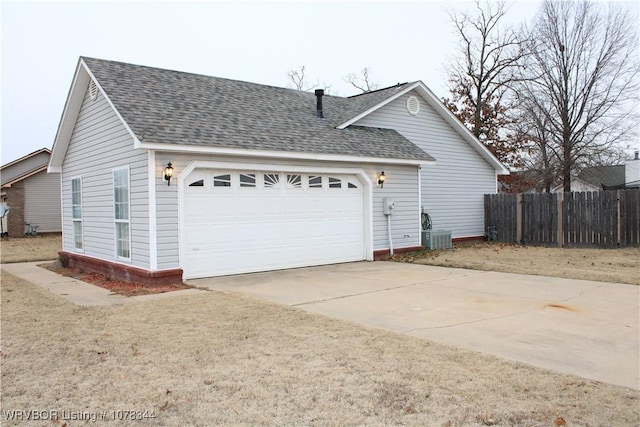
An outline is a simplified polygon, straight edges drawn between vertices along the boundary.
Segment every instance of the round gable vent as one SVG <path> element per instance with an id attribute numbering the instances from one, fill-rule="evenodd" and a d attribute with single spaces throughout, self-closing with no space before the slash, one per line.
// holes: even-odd
<path id="1" fill-rule="evenodd" d="M 98 87 L 95 81 L 93 80 L 91 80 L 89 89 L 90 95 L 91 100 L 96 100 L 99 92 Z"/>
<path id="2" fill-rule="evenodd" d="M 411 95 L 407 100 L 407 109 L 409 113 L 413 115 L 417 115 L 419 113 L 420 109 L 420 103 L 419 99 L 415 96 Z"/>

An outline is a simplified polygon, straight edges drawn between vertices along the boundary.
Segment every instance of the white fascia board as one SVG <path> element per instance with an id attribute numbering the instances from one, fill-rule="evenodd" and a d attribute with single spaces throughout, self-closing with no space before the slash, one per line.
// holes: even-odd
<path id="1" fill-rule="evenodd" d="M 100 94 L 102 95 L 113 110 L 121 122 L 133 138 L 134 148 L 139 148 L 139 141 L 137 137 L 123 118 L 103 89 L 84 61 L 81 58 L 78 63 L 56 134 L 48 167 L 48 172 L 61 172 L 62 165 L 82 104 L 87 86 L 92 79 L 95 82 Z"/>
<path id="2" fill-rule="evenodd" d="M 432 108 L 442 116 L 444 120 L 466 140 L 481 156 L 487 160 L 496 171 L 498 175 L 510 175 L 509 169 L 505 166 L 489 151 L 487 147 L 478 140 L 440 100 L 436 96 L 424 83 L 418 81 L 417 90 Z"/>
<path id="3" fill-rule="evenodd" d="M 61 118 L 58 127 L 54 141 L 48 167 L 48 172 L 61 172 L 61 168 L 71 135 L 78 115 L 81 107 L 84 94 L 84 89 L 88 83 L 88 75 L 82 71 L 82 61 L 79 59 L 67 97 Z"/>
<path id="4" fill-rule="evenodd" d="M 246 149 L 201 146 L 177 144 L 157 143 L 149 143 L 141 142 L 137 148 L 166 152 L 185 153 L 217 155 L 228 156 L 269 158 L 276 159 L 311 160 L 356 163 L 391 164 L 406 165 L 411 165 L 434 164 L 435 161 L 408 159 L 396 159 L 369 157 L 315 153 L 287 152 Z"/>
<path id="5" fill-rule="evenodd" d="M 415 82 L 405 88 L 401 91 L 391 96 L 378 104 L 363 112 L 343 123 L 337 126 L 337 129 L 344 129 L 357 121 L 382 107 L 408 92 L 412 90 L 420 84 L 420 82 Z"/>
<path id="6" fill-rule="evenodd" d="M 487 160 L 496 171 L 498 175 L 506 175 L 510 174 L 509 169 L 504 166 L 453 114 L 422 81 L 418 81 L 406 87 L 406 88 L 360 114 L 337 126 L 338 129 L 343 129 L 355 123 L 361 119 L 391 102 L 401 96 L 413 90 L 418 90 L 424 100 L 456 131 L 486 160 Z"/>

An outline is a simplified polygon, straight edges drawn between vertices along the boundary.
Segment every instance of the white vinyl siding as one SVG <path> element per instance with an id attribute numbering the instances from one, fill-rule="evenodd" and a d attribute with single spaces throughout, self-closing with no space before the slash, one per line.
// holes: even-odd
<path id="1" fill-rule="evenodd" d="M 392 219 L 392 236 L 394 248 L 415 247 L 420 245 L 420 222 L 418 197 L 418 166 L 394 166 L 357 163 L 347 163 L 277 160 L 277 164 L 307 167 L 341 167 L 362 169 L 371 180 L 372 190 L 373 250 L 389 249 L 387 220 L 382 211 L 382 198 L 391 197 L 398 201 Z M 238 163 L 245 162 L 249 165 L 246 169 L 260 169 L 257 165 L 275 163 L 273 159 L 243 159 L 231 157 L 223 158 L 216 156 L 156 152 L 156 180 L 158 269 L 180 268 L 178 238 L 179 232 L 178 205 L 178 180 L 182 172 L 193 160 L 208 161 L 221 161 Z M 169 160 L 173 164 L 174 174 L 170 187 L 162 179 L 162 171 Z M 377 174 L 384 169 L 387 180 L 381 190 L 376 184 Z M 202 178 L 194 178 L 189 184 Z"/>
<path id="2" fill-rule="evenodd" d="M 465 237 L 482 236 L 484 232 L 484 209 L 483 194 L 496 193 L 496 173 L 489 163 L 428 105 L 420 95 L 412 91 L 386 105 L 355 123 L 356 125 L 394 129 L 435 158 L 436 163 L 432 165 L 425 165 L 421 171 L 422 204 L 431 217 L 434 229 L 451 229 L 453 237 Z M 420 100 L 420 111 L 416 116 L 407 112 L 407 98 L 415 94 Z"/>
<path id="3" fill-rule="evenodd" d="M 29 177 L 24 180 L 24 214 L 25 222 L 38 226 L 38 233 L 47 232 L 61 232 L 61 216 L 60 175 L 57 173 L 47 173 L 46 170 Z"/>
<path id="4" fill-rule="evenodd" d="M 132 137 L 104 97 L 100 96 L 92 102 L 86 92 L 71 138 L 62 167 L 62 189 L 64 196 L 70 193 L 70 177 L 82 176 L 83 198 L 84 255 L 109 261 L 119 261 L 114 252 L 116 235 L 114 219 L 112 172 L 114 168 L 125 166 L 129 167 L 130 216 L 129 220 L 130 234 L 130 264 L 137 267 L 149 269 L 150 265 L 149 234 L 148 179 L 149 181 L 147 154 L 146 150 L 135 150 Z M 63 205 L 63 248 L 68 251 L 73 249 L 71 212 L 70 207 Z M 71 198 L 63 197 L 63 203 L 69 203 Z"/>
<path id="5" fill-rule="evenodd" d="M 392 198 L 396 203 L 391 218 L 391 230 L 394 249 L 406 247 L 416 247 L 420 245 L 420 223 L 418 195 L 418 169 L 415 165 L 410 167 L 402 166 L 385 166 L 384 170 L 386 179 L 382 188 L 377 186 L 377 181 L 374 174 L 372 179 L 374 191 L 373 205 L 374 213 L 373 220 L 374 250 L 389 249 L 388 226 L 388 219 L 383 213 L 383 198 Z M 378 173 L 384 169 L 378 167 Z"/>
<path id="6" fill-rule="evenodd" d="M 113 170 L 114 217 L 115 233 L 115 252 L 117 258 L 128 260 L 130 259 L 130 225 L 129 220 L 130 216 L 129 179 L 129 169 L 126 167 Z"/>
<path id="7" fill-rule="evenodd" d="M 81 251 L 83 250 L 83 237 L 82 214 L 82 182 L 81 178 L 73 178 L 71 181 L 71 213 L 73 232 L 73 241 L 74 249 Z"/>

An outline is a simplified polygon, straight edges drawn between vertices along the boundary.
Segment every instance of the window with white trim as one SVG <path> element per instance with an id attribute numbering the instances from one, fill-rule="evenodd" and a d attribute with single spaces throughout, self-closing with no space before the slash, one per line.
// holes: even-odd
<path id="1" fill-rule="evenodd" d="M 316 176 L 310 175 L 309 178 L 309 188 L 322 188 L 322 176 Z"/>
<path id="2" fill-rule="evenodd" d="M 264 183 L 264 188 L 280 188 L 280 184 L 279 186 L 280 181 L 279 174 L 275 173 L 269 173 L 263 175 Z"/>
<path id="3" fill-rule="evenodd" d="M 243 187 L 255 188 L 256 186 L 256 175 L 254 174 L 250 174 L 240 173 L 239 175 L 240 187 L 245 188 Z"/>
<path id="4" fill-rule="evenodd" d="M 301 175 L 295 174 L 288 174 L 287 177 L 287 188 L 302 188 L 302 184 Z"/>
<path id="5" fill-rule="evenodd" d="M 341 179 L 334 177 L 329 177 L 329 188 L 341 188 Z"/>
<path id="6" fill-rule="evenodd" d="M 231 175 L 229 174 L 225 174 L 221 175 L 215 175 L 213 178 L 213 183 L 214 187 L 231 187 Z"/>
<path id="7" fill-rule="evenodd" d="M 71 206 L 72 214 L 73 232 L 74 248 L 77 250 L 83 250 L 83 230 L 82 207 L 82 183 L 81 178 L 75 178 L 71 180 Z"/>
<path id="8" fill-rule="evenodd" d="M 129 167 L 123 167 L 125 168 L 113 169 L 114 204 L 115 240 L 115 249 L 117 258 L 127 259 L 131 259 L 130 246 L 131 248 L 130 229 L 130 207 L 129 174 Z"/>

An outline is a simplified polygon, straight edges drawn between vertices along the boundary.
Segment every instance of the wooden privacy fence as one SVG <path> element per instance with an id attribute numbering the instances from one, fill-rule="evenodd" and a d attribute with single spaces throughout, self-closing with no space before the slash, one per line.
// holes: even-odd
<path id="1" fill-rule="evenodd" d="M 609 190 L 608 191 L 559 193 L 490 194 L 485 195 L 485 225 L 486 235 L 489 240 L 538 245 L 552 245 L 570 247 L 617 247 L 640 246 L 640 190 Z"/>

